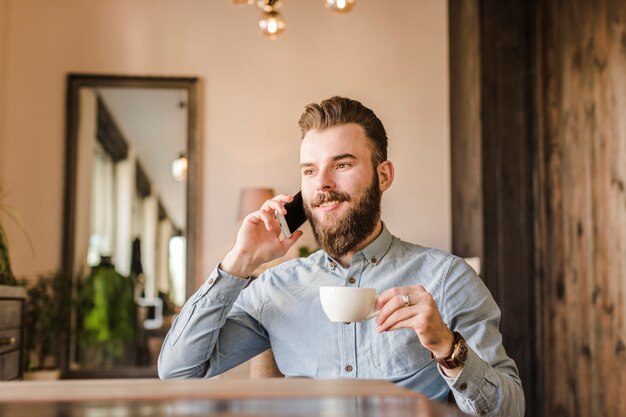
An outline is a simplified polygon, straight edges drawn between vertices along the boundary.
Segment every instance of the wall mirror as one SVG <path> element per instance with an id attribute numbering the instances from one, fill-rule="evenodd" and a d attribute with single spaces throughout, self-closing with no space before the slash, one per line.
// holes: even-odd
<path id="1" fill-rule="evenodd" d="M 197 147 L 198 79 L 192 78 L 135 77 L 71 74 L 67 77 L 65 206 L 64 211 L 63 270 L 71 279 L 71 315 L 67 339 L 62 345 L 60 363 L 63 378 L 114 377 L 156 377 L 156 360 L 163 338 L 171 324 L 171 319 L 195 288 L 199 176 Z"/>

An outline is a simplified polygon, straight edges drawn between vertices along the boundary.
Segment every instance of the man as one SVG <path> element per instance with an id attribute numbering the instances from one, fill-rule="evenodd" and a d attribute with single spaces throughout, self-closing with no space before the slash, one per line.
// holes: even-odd
<path id="1" fill-rule="evenodd" d="M 261 208 L 245 218 L 233 247 L 199 290 L 187 302 L 166 338 L 159 359 L 159 373 L 162 378 L 189 377 L 210 377 L 221 373 L 272 347 L 278 367 L 286 377 L 385 379 L 445 402 L 451 390 L 461 410 L 478 415 L 523 416 L 524 398 L 516 365 L 505 353 L 498 328 L 500 312 L 489 292 L 475 273 L 461 258 L 405 242 L 391 235 L 380 218 L 381 196 L 393 183 L 394 167 L 387 159 L 387 137 L 383 125 L 373 112 L 356 101 L 334 96 L 320 103 L 307 106 L 299 122 L 303 135 L 301 146 L 301 188 L 306 214 L 321 249 L 310 256 L 286 262 L 268 270 L 251 283 L 247 278 L 259 265 L 284 255 L 303 233 L 299 231 L 283 240 L 273 212 L 287 213 L 283 205 L 293 198 L 283 194 L 265 202 Z M 319 286 L 374 287 L 377 291 L 378 318 L 358 323 L 333 323 L 324 316 L 319 299 Z"/>

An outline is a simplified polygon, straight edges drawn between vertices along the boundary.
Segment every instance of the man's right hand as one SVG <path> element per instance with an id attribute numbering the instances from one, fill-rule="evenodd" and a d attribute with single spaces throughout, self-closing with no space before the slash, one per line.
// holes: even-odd
<path id="1" fill-rule="evenodd" d="M 281 194 L 265 202 L 260 209 L 246 216 L 238 232 L 235 244 L 222 261 L 220 268 L 227 273 L 243 278 L 250 276 L 254 270 L 262 264 L 278 258 L 284 256 L 292 245 L 302 236 L 303 232 L 297 229 L 289 239 L 281 239 L 281 233 L 280 226 L 274 215 L 275 210 L 285 215 L 284 204 L 293 200 L 293 196 Z"/>

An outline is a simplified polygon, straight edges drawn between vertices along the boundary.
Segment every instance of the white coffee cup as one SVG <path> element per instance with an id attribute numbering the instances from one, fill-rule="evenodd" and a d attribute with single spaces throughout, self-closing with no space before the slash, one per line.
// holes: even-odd
<path id="1" fill-rule="evenodd" d="M 376 316 L 379 312 L 375 310 L 376 292 L 375 288 L 346 287 L 333 287 L 325 286 L 320 288 L 320 298 L 323 310 L 329 319 L 334 322 L 342 322 L 346 323 L 353 322 L 359 322 L 370 319 Z"/>

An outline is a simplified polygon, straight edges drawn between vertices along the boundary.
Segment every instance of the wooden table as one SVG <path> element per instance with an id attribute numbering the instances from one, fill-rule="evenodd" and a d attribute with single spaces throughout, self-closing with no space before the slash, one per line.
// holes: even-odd
<path id="1" fill-rule="evenodd" d="M 388 382 L 376 381 L 289 379 L 277 378 L 273 379 L 239 380 L 208 379 L 162 381 L 153 379 L 137 380 L 81 380 L 6 382 L 0 383 L 0 417 L 87 417 L 184 416 L 227 416 L 250 417 L 254 416 L 305 417 L 312 416 L 335 417 L 449 417 L 462 415 L 458 410 L 429 400 L 425 396 L 398 387 Z"/>

